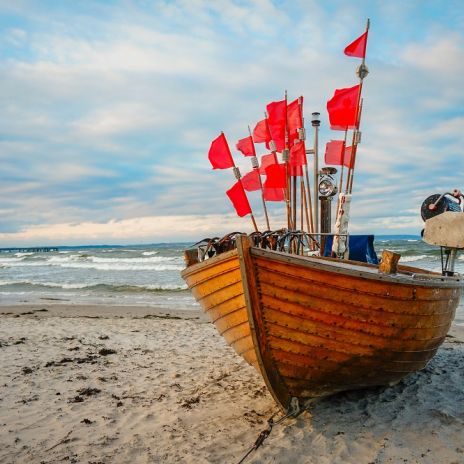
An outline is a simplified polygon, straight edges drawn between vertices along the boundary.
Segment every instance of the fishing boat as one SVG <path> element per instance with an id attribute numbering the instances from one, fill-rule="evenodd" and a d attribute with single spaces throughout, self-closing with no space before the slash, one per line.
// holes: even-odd
<path id="1" fill-rule="evenodd" d="M 286 119 L 284 141 L 281 149 L 283 162 L 279 166 L 274 149 L 274 165 L 266 169 L 268 188 L 283 192 L 287 208 L 287 227 L 278 231 L 259 233 L 243 192 L 240 174 L 236 173 L 237 183 L 233 192 L 228 194 L 240 216 L 251 214 L 255 232 L 251 234 L 232 233 L 221 239 L 207 239 L 185 253 L 187 267 L 181 274 L 197 301 L 229 345 L 260 373 L 275 402 L 285 411 L 304 406 L 308 401 L 342 391 L 396 383 L 408 374 L 423 368 L 434 355 L 444 340 L 450 327 L 464 287 L 464 279 L 453 271 L 457 250 L 464 248 L 463 234 L 445 234 L 449 228 L 464 230 L 464 213 L 438 211 L 428 202 L 425 208 L 429 211 L 424 236 L 428 243 L 440 246 L 450 258 L 445 262 L 442 274 L 399 264 L 399 255 L 385 250 L 379 265 L 372 247 L 372 239 L 368 239 L 361 256 L 352 256 L 356 237 L 348 233 L 348 213 L 359 128 L 362 80 L 367 73 L 364 63 L 368 26 L 364 35 L 354 42 L 358 57 L 363 59 L 352 118 L 354 123 L 347 122 L 347 114 L 343 115 L 345 138 L 349 126 L 355 126 L 345 191 L 340 196 L 334 233 L 327 230 L 327 201 L 335 190 L 330 182 L 334 170 L 317 171 L 317 145 L 312 149 L 320 198 L 320 214 L 314 206 L 306 216 L 304 211 L 310 204 L 308 175 L 302 171 L 289 178 L 290 165 L 285 153 L 291 124 Z M 222 135 L 213 142 L 209 157 L 214 167 L 236 169 Z M 236 146 L 243 153 L 255 153 L 251 132 L 250 149 L 242 139 Z M 291 185 L 295 177 L 301 180 L 301 208 L 296 204 L 297 189 Z M 296 230 L 296 212 L 301 209 L 301 225 L 307 222 L 307 230 Z M 345 166 L 345 142 L 338 144 L 343 154 L 338 165 Z M 283 183 L 273 177 L 276 172 L 286 176 Z M 269 114 L 266 127 L 276 125 Z M 264 203 L 266 183 L 260 185 Z M 259 167 L 252 163 L 260 182 Z M 313 116 L 312 125 L 317 130 L 317 120 Z M 273 143 L 278 137 L 270 131 Z"/>

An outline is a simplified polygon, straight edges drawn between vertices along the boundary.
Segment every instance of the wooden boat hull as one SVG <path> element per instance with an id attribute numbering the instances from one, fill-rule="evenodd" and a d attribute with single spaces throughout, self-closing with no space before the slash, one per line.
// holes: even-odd
<path id="1" fill-rule="evenodd" d="M 408 374 L 424 367 L 443 341 L 451 325 L 463 288 L 462 280 L 407 267 L 393 276 L 381 274 L 376 266 L 320 258 L 302 257 L 251 247 L 245 238 L 239 238 L 237 250 L 230 251 L 185 269 L 182 274 L 193 294 L 221 334 L 237 353 L 261 373 L 272 395 L 280 406 L 286 409 L 294 397 L 300 401 L 345 390 L 395 383 Z"/>

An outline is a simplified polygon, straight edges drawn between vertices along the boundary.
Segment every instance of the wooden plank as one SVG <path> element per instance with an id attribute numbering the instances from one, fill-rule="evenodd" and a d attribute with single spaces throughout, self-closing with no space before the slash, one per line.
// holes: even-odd
<path id="1" fill-rule="evenodd" d="M 295 283 L 275 280 L 271 278 L 269 282 L 266 276 L 260 276 L 260 286 L 262 295 L 268 295 L 279 299 L 284 302 L 298 303 L 309 310 L 316 310 L 331 314 L 338 315 L 355 320 L 377 324 L 392 325 L 397 324 L 399 320 L 407 327 L 417 327 L 437 325 L 447 322 L 454 316 L 454 310 L 450 306 L 450 300 L 435 301 L 434 307 L 429 308 L 428 314 L 419 314 L 411 312 L 411 302 L 405 302 L 401 300 L 388 299 L 382 307 L 372 308 L 369 303 L 359 299 L 356 304 L 351 303 L 350 298 L 341 298 L 333 299 L 333 294 L 324 292 L 321 296 L 320 289 L 311 287 L 297 289 Z M 421 310 L 417 305 L 415 309 Z"/>

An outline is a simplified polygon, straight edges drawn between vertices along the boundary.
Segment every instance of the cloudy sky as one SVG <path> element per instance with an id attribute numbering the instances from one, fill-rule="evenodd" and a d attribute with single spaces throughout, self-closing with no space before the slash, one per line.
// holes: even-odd
<path id="1" fill-rule="evenodd" d="M 224 130 L 232 146 L 262 117 L 267 102 L 282 99 L 286 89 L 291 99 L 304 94 L 307 119 L 312 111 L 321 111 L 321 145 L 340 134 L 329 130 L 325 105 L 335 89 L 356 85 L 355 69 L 360 60 L 344 56 L 343 48 L 364 31 L 366 18 L 372 19 L 366 60 L 370 73 L 365 82 L 362 132 L 353 191 L 352 232 L 371 232 L 379 234 L 418 234 L 422 226 L 418 208 L 427 195 L 464 186 L 464 7 L 462 0 L 321 1 L 233 0 L 202 1 L 98 0 L 0 0 L 0 246 L 51 244 L 142 243 L 199 239 L 233 230 L 251 231 L 250 220 L 237 218 L 224 193 L 234 182 L 231 171 L 212 171 L 206 156 L 211 140 Z M 273 226 L 281 226 L 280 205 L 272 204 Z M 234 152 L 238 164 L 249 163 Z M 257 221 L 262 225 L 261 210 L 256 208 Z"/>

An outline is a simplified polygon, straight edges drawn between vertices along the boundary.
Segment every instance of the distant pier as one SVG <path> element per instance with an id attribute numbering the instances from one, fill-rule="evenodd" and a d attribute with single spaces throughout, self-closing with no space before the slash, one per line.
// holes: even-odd
<path id="1" fill-rule="evenodd" d="M 58 251 L 58 247 L 12 247 L 10 248 L 0 248 L 0 252 L 19 252 L 23 253 L 32 252 L 36 253 L 41 252 L 56 252 Z"/>

